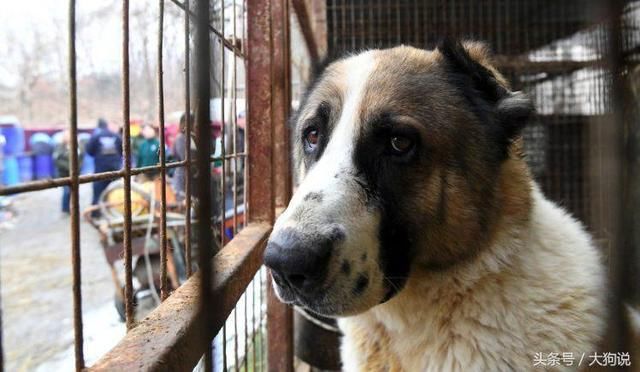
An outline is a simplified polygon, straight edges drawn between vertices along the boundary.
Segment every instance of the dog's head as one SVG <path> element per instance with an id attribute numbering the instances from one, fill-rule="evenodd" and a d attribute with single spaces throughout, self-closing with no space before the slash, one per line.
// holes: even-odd
<path id="1" fill-rule="evenodd" d="M 367 51 L 330 64 L 311 87 L 294 119 L 294 153 L 302 180 L 287 209 L 277 220 L 265 253 L 265 263 L 271 270 L 279 298 L 286 302 L 296 304 L 325 315 L 338 316 L 359 313 L 389 299 L 402 289 L 411 271 L 418 267 L 434 270 L 442 269 L 474 256 L 489 238 L 496 218 L 501 213 L 498 180 L 501 165 L 511 157 L 510 149 L 532 110 L 530 102 L 520 93 L 511 92 L 503 78 L 492 66 L 485 48 L 480 43 L 444 41 L 437 49 L 430 51 L 406 47 Z"/>

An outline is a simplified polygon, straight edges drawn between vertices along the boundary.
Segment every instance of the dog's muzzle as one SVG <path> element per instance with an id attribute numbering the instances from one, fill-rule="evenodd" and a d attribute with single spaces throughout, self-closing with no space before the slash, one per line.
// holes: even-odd
<path id="1" fill-rule="evenodd" d="M 265 265 L 270 268 L 274 280 L 282 290 L 293 292 L 298 295 L 309 296 L 321 288 L 326 279 L 329 263 L 336 239 L 335 234 L 328 235 L 314 234 L 310 236 L 290 228 L 285 228 L 272 234 L 265 250 L 264 259 Z"/>

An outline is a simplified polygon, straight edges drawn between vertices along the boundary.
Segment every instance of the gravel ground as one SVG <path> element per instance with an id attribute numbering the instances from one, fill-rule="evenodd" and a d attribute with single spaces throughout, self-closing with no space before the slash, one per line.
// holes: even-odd
<path id="1" fill-rule="evenodd" d="M 71 370 L 73 365 L 72 287 L 70 241 L 70 218 L 60 212 L 61 189 L 52 189 L 16 196 L 13 203 L 18 215 L 12 224 L 0 226 L 0 279 L 2 310 L 3 343 L 5 360 L 5 371 L 57 370 Z M 113 346 L 124 333 L 124 325 L 118 321 L 118 316 L 113 305 L 114 288 L 109 270 L 100 245 L 98 234 L 89 224 L 81 222 L 82 289 L 85 339 L 85 353 L 88 365 Z M 91 196 L 91 184 L 81 186 L 81 209 L 89 205 Z"/>

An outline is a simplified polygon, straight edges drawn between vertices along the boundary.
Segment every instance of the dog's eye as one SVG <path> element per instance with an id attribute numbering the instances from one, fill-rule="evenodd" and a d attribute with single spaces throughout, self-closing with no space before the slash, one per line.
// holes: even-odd
<path id="1" fill-rule="evenodd" d="M 414 144 L 413 140 L 407 137 L 397 135 L 390 137 L 390 146 L 392 153 L 398 155 L 402 155 L 407 153 L 413 148 Z"/>
<path id="2" fill-rule="evenodd" d="M 319 142 L 319 133 L 317 129 L 315 128 L 309 128 L 305 133 L 304 137 L 305 147 L 308 151 L 313 151 L 317 146 Z"/>

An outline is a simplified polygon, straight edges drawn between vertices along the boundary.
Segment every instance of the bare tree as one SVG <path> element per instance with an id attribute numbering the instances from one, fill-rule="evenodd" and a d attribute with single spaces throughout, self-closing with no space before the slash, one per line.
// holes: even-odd
<path id="1" fill-rule="evenodd" d="M 0 114 L 14 114 L 25 124 L 40 122 L 46 125 L 65 124 L 68 116 L 67 47 L 66 20 L 52 17 L 45 23 L 32 21 L 34 25 L 26 26 L 28 19 L 17 29 L 0 23 Z M 105 54 L 104 40 L 108 40 L 111 46 L 120 33 L 121 0 L 96 0 L 80 4 L 77 15 L 79 114 L 81 123 L 93 122 L 98 115 L 121 121 L 121 65 L 119 61 L 120 49 L 114 49 L 108 61 L 100 60 Z M 158 0 L 135 0 L 130 10 L 130 51 L 131 99 L 132 117 L 150 121 L 157 121 L 157 42 Z M 183 110 L 184 54 L 184 12 L 167 0 L 165 11 L 164 48 L 163 52 L 166 105 L 166 112 Z"/>

